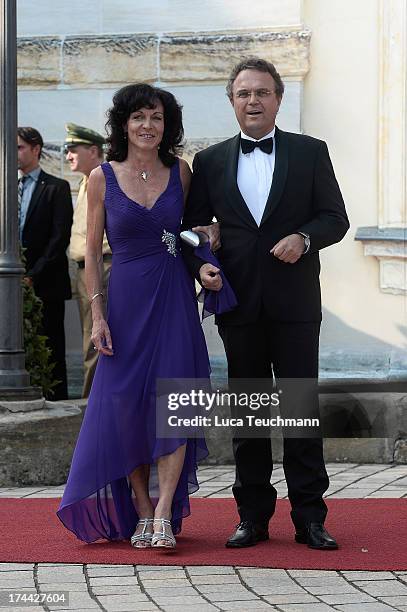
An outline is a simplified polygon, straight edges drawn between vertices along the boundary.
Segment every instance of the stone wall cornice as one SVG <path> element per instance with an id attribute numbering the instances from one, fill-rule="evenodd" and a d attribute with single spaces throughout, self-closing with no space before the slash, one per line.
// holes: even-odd
<path id="1" fill-rule="evenodd" d="M 35 50 L 44 51 L 48 50 L 50 48 L 60 48 L 64 39 L 57 37 L 42 36 L 40 37 L 19 37 L 17 40 L 17 44 L 18 50 L 27 49 L 27 48 Z"/>
<path id="2" fill-rule="evenodd" d="M 64 87 L 84 88 L 117 87 L 124 83 L 138 81 L 153 82 L 159 80 L 169 83 L 186 82 L 225 81 L 233 65 L 245 56 L 258 55 L 275 63 L 281 75 L 290 78 L 303 78 L 309 69 L 309 51 L 311 32 L 302 28 L 271 29 L 233 30 L 228 31 L 164 33 L 160 35 L 149 33 L 90 35 L 59 37 L 40 36 L 18 38 L 18 83 L 21 88 L 38 89 Z"/>
<path id="3" fill-rule="evenodd" d="M 78 36 L 66 37 L 63 42 L 63 53 L 69 55 L 80 55 L 84 47 L 88 49 L 97 49 L 101 48 L 108 53 L 116 52 L 135 57 L 142 51 L 157 45 L 157 37 L 153 35 L 134 34 L 125 36 L 121 35 L 101 36 Z"/>
<path id="4" fill-rule="evenodd" d="M 228 77 L 232 67 L 244 57 L 251 56 L 260 56 L 274 63 L 282 76 L 291 76 L 304 77 L 309 69 L 309 50 L 311 34 L 310 30 L 292 30 L 257 31 L 209 32 L 192 33 L 187 35 L 184 33 L 168 35 L 164 34 L 160 41 L 160 79 L 166 82 L 175 82 L 185 80 L 193 81 L 220 80 L 224 82 Z"/>
<path id="5" fill-rule="evenodd" d="M 369 241 L 375 241 L 380 242 L 384 241 L 389 242 L 400 242 L 407 243 L 407 228 L 394 227 L 396 228 L 386 227 L 382 228 L 375 226 L 358 227 L 355 236 L 355 240 L 364 242 Z"/>
<path id="6" fill-rule="evenodd" d="M 239 30 L 231 32 L 229 31 L 203 32 L 199 33 L 195 32 L 169 33 L 165 33 L 160 37 L 161 42 L 175 42 L 179 44 L 191 44 L 192 41 L 194 44 L 226 42 L 232 43 L 239 42 L 249 42 L 253 40 L 276 41 L 291 39 L 310 40 L 311 36 L 311 31 L 302 29 L 278 30 L 274 29 L 269 31 L 263 29 L 259 30 Z"/>

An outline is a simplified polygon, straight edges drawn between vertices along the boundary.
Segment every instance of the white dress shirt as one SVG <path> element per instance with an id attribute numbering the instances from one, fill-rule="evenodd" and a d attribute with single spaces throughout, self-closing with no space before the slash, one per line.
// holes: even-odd
<path id="1" fill-rule="evenodd" d="M 239 190 L 258 226 L 260 225 L 271 187 L 274 172 L 275 162 L 275 128 L 259 140 L 264 140 L 273 136 L 273 150 L 271 154 L 264 153 L 260 148 L 256 147 L 251 153 L 243 154 L 240 148 L 238 160 L 237 181 Z M 252 141 L 257 141 L 242 132 L 240 137 Z"/>

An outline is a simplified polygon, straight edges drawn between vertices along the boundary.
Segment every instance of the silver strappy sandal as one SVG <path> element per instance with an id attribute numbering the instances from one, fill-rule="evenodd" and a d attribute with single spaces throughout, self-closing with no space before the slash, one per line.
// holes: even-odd
<path id="1" fill-rule="evenodd" d="M 158 518 L 154 519 L 154 523 L 160 523 L 160 530 L 154 530 L 151 542 L 151 547 L 176 548 L 176 541 L 172 531 L 171 525 L 171 521 L 167 519 Z"/>
<path id="2" fill-rule="evenodd" d="M 147 531 L 147 527 L 153 524 L 154 519 L 150 518 L 144 518 L 139 520 L 134 534 L 131 537 L 131 545 L 137 548 L 144 548 L 151 547 L 151 543 L 153 535 L 152 533 Z M 137 546 L 138 541 L 145 543 L 141 546 Z M 142 530 L 138 533 L 137 530 L 142 526 Z"/>

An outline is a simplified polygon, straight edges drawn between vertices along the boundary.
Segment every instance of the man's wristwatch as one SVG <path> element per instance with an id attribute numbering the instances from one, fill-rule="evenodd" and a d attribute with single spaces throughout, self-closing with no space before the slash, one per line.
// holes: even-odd
<path id="1" fill-rule="evenodd" d="M 305 254 L 309 251 L 310 247 L 310 235 L 304 232 L 298 232 L 296 233 L 300 235 L 303 237 L 304 241 L 304 249 L 303 254 Z"/>

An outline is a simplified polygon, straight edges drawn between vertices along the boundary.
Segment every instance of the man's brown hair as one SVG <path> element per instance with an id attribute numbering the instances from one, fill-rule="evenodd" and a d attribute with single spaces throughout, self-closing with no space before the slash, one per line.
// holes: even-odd
<path id="1" fill-rule="evenodd" d="M 41 157 L 42 150 L 43 146 L 43 139 L 41 135 L 35 128 L 29 127 L 17 127 L 17 133 L 20 138 L 33 147 L 33 146 L 40 145 L 40 152 L 39 157 Z"/>
<path id="2" fill-rule="evenodd" d="M 282 98 L 284 91 L 284 84 L 280 76 L 275 67 L 272 63 L 257 57 L 250 57 L 244 59 L 236 65 L 234 67 L 231 72 L 226 88 L 227 95 L 231 101 L 233 98 L 233 84 L 239 73 L 244 70 L 251 69 L 269 73 L 273 77 L 275 84 L 275 92 L 278 98 Z"/>

